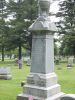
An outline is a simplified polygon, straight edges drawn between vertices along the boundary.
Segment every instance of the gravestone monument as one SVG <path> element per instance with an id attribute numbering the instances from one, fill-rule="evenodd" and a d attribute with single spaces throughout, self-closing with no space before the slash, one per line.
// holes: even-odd
<path id="1" fill-rule="evenodd" d="M 12 74 L 11 76 L 10 68 L 8 67 L 1 67 L 0 70 L 0 79 L 3 79 L 8 80 L 12 79 Z"/>
<path id="2" fill-rule="evenodd" d="M 32 35 L 32 48 L 31 67 L 29 76 L 27 78 L 27 82 L 24 86 L 23 89 L 23 93 L 22 93 L 17 96 L 17 100 L 29 100 L 29 97 L 32 96 L 33 98 L 33 100 L 60 100 L 60 98 L 63 94 L 60 89 L 60 85 L 57 82 L 57 77 L 55 73 L 54 72 L 54 49 L 53 38 L 53 34 L 56 30 L 55 24 L 53 23 L 51 23 L 49 15 L 50 1 L 51 0 L 39 0 L 39 7 L 40 11 L 39 16 L 36 20 L 29 28 L 30 32 L 31 30 L 33 34 Z"/>
<path id="3" fill-rule="evenodd" d="M 28 59 L 27 62 L 27 66 L 31 66 L 31 59 Z"/>
<path id="4" fill-rule="evenodd" d="M 73 62 L 74 58 L 73 57 L 69 57 L 68 60 L 67 68 L 68 66 L 68 68 L 72 68 L 73 66 Z"/>

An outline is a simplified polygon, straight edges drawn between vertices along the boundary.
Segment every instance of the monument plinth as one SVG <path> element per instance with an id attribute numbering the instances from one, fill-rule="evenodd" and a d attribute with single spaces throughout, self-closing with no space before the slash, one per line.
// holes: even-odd
<path id="1" fill-rule="evenodd" d="M 28 77 L 27 78 L 27 82 L 24 86 L 23 89 L 23 93 L 18 95 L 17 100 L 29 100 L 29 97 L 32 96 L 33 98 L 33 100 L 60 100 L 60 98 L 63 93 L 60 92 L 60 86 L 57 82 L 57 77 L 55 73 L 54 72 L 54 47 L 53 38 L 53 34 L 56 30 L 55 24 L 53 23 L 51 23 L 50 19 L 48 13 L 49 15 L 49 12 L 50 0 L 39 0 L 39 6 L 40 12 L 39 16 L 40 15 L 37 19 L 29 28 L 30 32 L 31 30 L 33 34 L 32 35 L 32 53 L 31 62 L 32 60 L 31 66 L 30 73 Z"/>

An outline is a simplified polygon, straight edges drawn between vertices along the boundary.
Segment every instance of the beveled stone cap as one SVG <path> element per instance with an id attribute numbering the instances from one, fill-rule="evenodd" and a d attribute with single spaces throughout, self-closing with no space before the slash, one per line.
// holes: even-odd
<path id="1" fill-rule="evenodd" d="M 40 7 L 39 11 L 40 9 L 40 15 L 33 24 L 29 27 L 29 31 L 33 31 L 37 32 L 40 31 L 41 32 L 42 31 L 49 32 L 53 33 L 57 31 L 57 29 L 54 22 L 53 24 L 50 19 L 49 13 L 50 5 L 50 0 L 39 0 L 38 5 L 39 3 L 39 9 Z"/>
<path id="2" fill-rule="evenodd" d="M 37 19 L 29 28 L 29 31 L 35 31 L 36 32 L 41 31 L 52 32 L 53 33 L 57 31 L 57 28 L 54 23 L 51 22 L 49 17 L 44 18 L 46 17 L 43 16 L 41 16 L 38 18 Z"/>

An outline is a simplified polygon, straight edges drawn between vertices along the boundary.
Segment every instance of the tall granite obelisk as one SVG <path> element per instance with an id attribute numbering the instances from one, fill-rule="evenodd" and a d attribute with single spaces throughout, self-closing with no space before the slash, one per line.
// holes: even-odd
<path id="1" fill-rule="evenodd" d="M 31 30 L 33 34 L 32 43 L 32 57 L 31 61 L 32 61 L 30 73 L 28 77 L 27 78 L 27 82 L 24 86 L 23 89 L 23 93 L 18 95 L 17 98 L 17 100 L 30 100 L 29 97 L 32 96 L 33 100 L 60 100 L 60 98 L 63 93 L 61 92 L 60 91 L 60 86 L 57 82 L 57 77 L 55 73 L 54 72 L 54 49 L 53 38 L 53 34 L 56 30 L 55 24 L 53 23 L 51 23 L 49 15 L 50 4 L 50 0 L 39 0 L 39 12 L 40 10 L 39 16 L 36 20 L 29 28 L 30 32 Z"/>

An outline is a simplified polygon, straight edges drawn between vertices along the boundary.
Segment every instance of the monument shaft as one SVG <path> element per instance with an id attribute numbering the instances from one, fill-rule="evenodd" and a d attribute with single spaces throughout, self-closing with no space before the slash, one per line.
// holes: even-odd
<path id="1" fill-rule="evenodd" d="M 48 33 L 46 34 L 47 33 L 44 34 L 43 32 L 43 35 L 39 34 L 35 35 L 36 34 L 33 35 L 32 44 L 32 61 L 31 68 L 31 72 L 36 73 L 46 74 L 50 73 L 54 71 L 54 52 L 53 48 L 54 50 L 53 46 L 54 48 L 53 43 L 53 35 L 49 35 Z"/>

